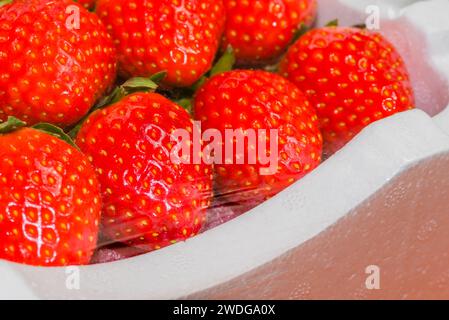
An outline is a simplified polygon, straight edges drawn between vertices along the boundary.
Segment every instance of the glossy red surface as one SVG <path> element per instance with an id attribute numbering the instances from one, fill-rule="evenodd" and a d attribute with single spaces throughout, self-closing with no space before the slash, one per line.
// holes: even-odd
<path id="1" fill-rule="evenodd" d="M 343 146 L 366 126 L 373 122 L 399 112 L 414 108 L 414 97 L 407 70 L 402 59 L 395 49 L 384 37 L 379 34 L 355 28 L 329 27 L 310 31 L 294 44 L 289 50 L 280 67 L 280 73 L 296 84 L 306 95 L 316 109 L 319 118 L 324 139 L 326 153 L 332 154 Z"/>
<path id="2" fill-rule="evenodd" d="M 93 169 L 86 157 L 73 147 L 57 138 L 33 129 L 26 128 L 0 136 L 0 258 L 16 262 L 34 265 L 56 266 L 88 263 L 96 245 L 101 208 L 99 185 Z"/>
<path id="3" fill-rule="evenodd" d="M 160 248 L 180 240 L 184 240 L 196 234 L 200 229 L 205 219 L 205 211 L 209 204 L 212 193 L 212 167 L 204 164 L 184 163 L 177 164 L 171 160 L 171 153 L 175 145 L 171 137 L 174 130 L 183 129 L 191 133 L 194 126 L 189 114 L 185 110 L 158 94 L 143 93 L 128 96 L 119 102 L 107 108 L 92 114 L 84 124 L 77 138 L 77 143 L 83 152 L 87 154 L 96 168 L 102 188 L 104 207 L 102 219 L 103 233 L 110 239 L 123 242 L 148 251 Z"/>
<path id="4" fill-rule="evenodd" d="M 292 83 L 277 75 L 262 71 L 244 71 L 238 70 L 217 75 L 208 81 L 197 93 L 194 103 L 194 110 L 195 118 L 201 121 L 203 130 L 216 129 L 220 132 L 222 137 L 226 137 L 226 129 L 239 130 L 262 130 L 266 135 L 266 154 L 259 147 L 264 145 L 262 137 L 255 133 L 257 141 L 255 145 L 245 140 L 244 152 L 245 160 L 244 164 L 239 164 L 238 155 L 235 151 L 231 160 L 226 158 L 226 144 L 221 144 L 222 161 L 215 166 L 217 188 L 223 196 L 228 195 L 231 200 L 250 200 L 259 202 L 277 193 L 315 168 L 321 162 L 322 138 L 318 128 L 318 120 L 315 112 L 303 93 Z M 277 152 L 273 155 L 274 173 L 262 174 L 262 169 L 266 169 L 270 166 L 262 162 L 262 158 L 272 152 Z M 256 150 L 256 160 L 253 165 L 249 159 L 250 154 L 249 150 Z M 269 130 L 277 132 L 277 140 L 271 142 Z M 234 139 L 232 148 L 236 150 L 237 143 Z M 272 143 L 276 149 L 271 149 Z"/>
<path id="5" fill-rule="evenodd" d="M 117 47 L 121 74 L 127 77 L 132 76 L 149 76 L 160 71 L 167 71 L 166 84 L 174 86 L 190 86 L 209 70 L 215 57 L 222 35 L 225 18 L 223 11 L 223 5 L 221 0 L 186 0 L 182 1 L 162 0 L 149 0 L 145 1 L 131 0 L 99 0 L 97 4 L 96 11 L 107 27 L 114 39 Z"/>
<path id="6" fill-rule="evenodd" d="M 246 1 L 224 0 L 227 18 L 224 41 L 222 45 L 225 49 L 229 44 L 234 48 L 239 63 L 252 65 L 272 62 L 284 52 L 293 39 L 295 33 L 299 28 L 301 24 L 311 25 L 315 18 L 317 4 L 316 0 L 282 0 Z"/>
<path id="7" fill-rule="evenodd" d="M 74 124 L 84 116 L 97 100 L 113 82 L 115 78 L 116 64 L 115 48 L 111 39 L 98 17 L 72 1 L 66 0 L 59 1 L 39 0 L 19 0 L 0 7 L 0 120 L 6 120 L 8 115 L 13 115 L 31 124 L 39 122 L 49 122 L 63 126 Z M 76 13 L 74 7 L 79 9 L 79 21 Z"/>

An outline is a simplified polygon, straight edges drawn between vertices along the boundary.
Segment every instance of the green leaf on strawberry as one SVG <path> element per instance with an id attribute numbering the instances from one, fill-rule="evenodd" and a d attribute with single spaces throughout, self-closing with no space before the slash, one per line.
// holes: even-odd
<path id="1" fill-rule="evenodd" d="M 7 120 L 7 121 L 0 123 L 0 134 L 4 134 L 18 129 L 22 127 L 26 126 L 26 123 L 22 121 L 21 120 L 11 116 L 9 116 Z"/>
<path id="2" fill-rule="evenodd" d="M 209 73 L 209 77 L 211 77 L 220 73 L 231 71 L 236 61 L 236 59 L 234 51 L 232 47 L 233 46 L 228 46 L 224 53 L 223 54 L 218 60 L 210 71 Z"/>
<path id="3" fill-rule="evenodd" d="M 150 78 L 136 77 L 128 80 L 120 86 L 125 90 L 125 91 L 130 93 L 137 92 L 146 92 L 155 91 L 158 87 L 158 85 L 153 81 Z"/>
<path id="4" fill-rule="evenodd" d="M 64 141 L 73 147 L 77 149 L 78 149 L 77 145 L 74 142 L 71 137 L 67 134 L 60 128 L 49 123 L 40 123 L 33 126 L 32 127 L 32 128 L 46 133 L 56 137 Z"/>
<path id="5" fill-rule="evenodd" d="M 293 38 L 292 43 L 296 42 L 297 40 L 311 29 L 310 27 L 304 24 L 301 24 L 300 28 L 296 31 Z"/>
<path id="6" fill-rule="evenodd" d="M 165 76 L 165 72 L 160 72 L 148 78 L 140 77 L 131 78 L 125 82 L 121 85 L 115 88 L 109 96 L 105 97 L 96 105 L 92 111 L 97 110 L 121 100 L 124 97 L 130 94 L 138 92 L 154 92 L 158 88 L 158 84 Z"/>
<path id="7" fill-rule="evenodd" d="M 62 129 L 56 126 L 49 123 L 39 123 L 32 126 L 33 129 L 49 134 L 58 138 L 64 141 L 73 147 L 78 148 L 69 135 L 65 133 Z M 0 134 L 6 134 L 27 126 L 26 122 L 14 117 L 9 116 L 7 121 L 0 123 Z"/>
<path id="8" fill-rule="evenodd" d="M 163 80 L 167 77 L 167 71 L 160 71 L 150 76 L 149 79 L 158 85 L 160 85 Z"/>
<path id="9" fill-rule="evenodd" d="M 192 112 L 192 98 L 182 98 L 180 99 L 175 101 L 175 103 L 183 108 L 190 113 Z"/>
<path id="10" fill-rule="evenodd" d="M 329 27 L 335 27 L 339 26 L 339 20 L 337 19 L 335 19 L 330 21 L 324 26 Z"/>
<path id="11" fill-rule="evenodd" d="M 367 28 L 366 24 L 362 23 L 361 24 L 357 24 L 353 26 L 354 28 L 363 29 L 367 29 Z"/>
<path id="12" fill-rule="evenodd" d="M 220 73 L 231 71 L 235 65 L 236 61 L 235 53 L 232 46 L 228 46 L 224 53 L 222 55 L 217 61 L 208 73 L 200 78 L 194 85 L 190 87 L 191 91 L 195 92 L 204 85 L 207 80 L 211 77 Z"/>
<path id="13" fill-rule="evenodd" d="M 93 112 L 100 109 L 104 108 L 117 102 L 124 98 L 126 96 L 133 93 L 140 92 L 155 92 L 159 86 L 159 82 L 163 80 L 166 75 L 166 71 L 162 71 L 155 74 L 149 77 L 150 78 L 138 77 L 132 78 L 128 80 L 121 85 L 115 87 L 111 94 L 107 96 L 102 98 L 78 124 L 69 131 L 68 136 L 73 139 L 75 138 L 84 122 L 89 116 Z"/>
<path id="14" fill-rule="evenodd" d="M 8 4 L 12 2 L 12 0 L 0 0 L 0 7 L 4 5 Z"/>

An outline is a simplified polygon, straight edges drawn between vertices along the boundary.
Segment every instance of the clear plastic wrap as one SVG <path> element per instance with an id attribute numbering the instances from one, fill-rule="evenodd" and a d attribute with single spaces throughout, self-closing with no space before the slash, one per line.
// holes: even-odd
<path id="1" fill-rule="evenodd" d="M 5 121 L 0 125 L 0 258 L 21 263 L 43 266 L 105 263 L 144 254 L 188 239 L 239 216 L 282 191 L 316 168 L 324 158 L 336 151 L 372 122 L 414 107 L 413 93 L 403 61 L 392 45 L 379 34 L 360 27 L 339 27 L 334 24 L 310 31 L 316 12 L 316 1 L 286 1 L 285 6 L 253 8 L 231 1 L 191 0 L 181 15 L 173 1 L 98 0 L 94 13 L 71 1 L 19 0 L 0 7 L 0 118 Z M 17 52 L 31 52 L 32 60 Z M 54 18 L 54 26 L 46 23 Z"/>

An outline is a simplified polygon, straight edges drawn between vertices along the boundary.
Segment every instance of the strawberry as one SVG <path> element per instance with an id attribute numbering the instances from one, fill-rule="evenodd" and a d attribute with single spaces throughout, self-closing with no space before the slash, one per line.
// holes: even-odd
<path id="1" fill-rule="evenodd" d="M 240 130 L 244 133 L 248 133 L 250 129 L 261 130 L 267 135 L 267 141 L 271 137 L 268 131 L 272 128 L 277 134 L 277 140 L 273 142 L 278 152 L 267 146 L 266 156 L 271 152 L 275 159 L 273 172 L 261 172 L 269 166 L 262 162 L 261 157 L 265 156 L 264 152 L 259 150 L 263 142 L 263 136 L 255 134 L 258 139 L 245 142 L 244 155 L 235 152 L 232 158 L 226 156 L 226 144 L 221 144 L 221 153 L 227 159 L 215 159 L 217 189 L 222 196 L 232 202 L 255 200 L 259 202 L 274 195 L 312 170 L 320 163 L 322 149 L 322 138 L 318 128 L 318 122 L 315 112 L 303 93 L 293 84 L 278 75 L 262 71 L 237 70 L 218 74 L 207 81 L 198 91 L 194 100 L 194 110 L 195 118 L 201 121 L 203 130 L 214 129 L 219 131 L 222 137 L 226 137 L 226 129 Z M 258 149 L 256 161 L 250 162 L 250 150 Z M 233 138 L 231 147 L 236 150 L 237 140 Z M 241 161 L 243 155 L 246 161 Z"/>
<path id="2" fill-rule="evenodd" d="M 182 87 L 192 85 L 205 73 L 210 69 L 219 45 L 224 25 L 223 5 L 221 0 L 187 0 L 183 1 L 163 0 L 98 0 L 96 10 L 115 40 L 118 52 L 120 73 L 125 77 L 136 76 L 146 77 L 161 71 L 167 71 L 167 76 L 164 82 L 166 85 Z"/>
<path id="3" fill-rule="evenodd" d="M 225 48 L 230 45 L 234 48 L 239 65 L 257 65 L 271 63 L 283 53 L 291 42 L 296 32 L 301 24 L 307 25 L 311 25 L 315 18 L 317 5 L 316 0 L 263 0 L 248 1 L 224 0 L 227 18 L 223 46 Z"/>
<path id="4" fill-rule="evenodd" d="M 96 101 L 114 81 L 116 65 L 115 49 L 111 39 L 98 17 L 84 8 L 70 0 L 17 0 L 0 8 L 0 120 L 6 120 L 7 116 L 13 115 L 31 124 L 44 121 L 64 126 L 74 124 L 83 117 Z M 76 25 L 77 13 L 73 8 L 79 8 L 79 26 Z"/>
<path id="5" fill-rule="evenodd" d="M 76 0 L 76 2 L 77 2 L 84 6 L 85 8 L 90 10 L 94 8 L 95 6 L 96 0 Z"/>
<path id="6" fill-rule="evenodd" d="M 281 63 L 280 72 L 307 94 L 308 98 L 317 111 L 325 144 L 325 152 L 330 155 L 342 147 L 366 126 L 373 122 L 391 115 L 414 107 L 414 98 L 407 70 L 402 59 L 394 47 L 381 34 L 356 28 L 338 27 L 334 26 L 313 30 L 301 37 L 290 49 Z"/>
<path id="7" fill-rule="evenodd" d="M 0 258 L 24 264 L 43 266 L 56 266 L 88 264 L 96 245 L 101 209 L 101 203 L 99 185 L 94 170 L 86 157 L 71 145 L 51 135 L 33 128 L 24 128 L 5 134 L 0 134 Z"/>
<path id="8" fill-rule="evenodd" d="M 76 140 L 82 151 L 88 155 L 96 168 L 102 188 L 104 206 L 102 222 L 102 228 L 104 235 L 114 241 L 120 241 L 146 251 L 150 251 L 193 236 L 199 231 L 205 219 L 205 210 L 209 204 L 212 186 L 212 167 L 204 164 L 177 164 L 173 162 L 170 155 L 175 145 L 171 138 L 172 132 L 176 129 L 185 129 L 187 133 L 193 131 L 193 121 L 185 110 L 157 93 L 135 93 L 125 97 L 118 102 L 104 109 L 94 112 L 81 127 Z"/>

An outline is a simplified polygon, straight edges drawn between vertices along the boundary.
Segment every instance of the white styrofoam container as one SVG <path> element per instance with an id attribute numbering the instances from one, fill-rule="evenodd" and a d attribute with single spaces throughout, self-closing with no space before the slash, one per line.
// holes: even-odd
<path id="1" fill-rule="evenodd" d="M 381 14 L 380 31 L 392 41 L 405 58 L 416 93 L 419 110 L 408 111 L 370 125 L 350 143 L 309 175 L 280 194 L 244 215 L 192 239 L 152 253 L 117 262 L 76 268 L 38 268 L 0 261 L 0 298 L 13 299 L 62 298 L 135 298 L 139 299 L 216 298 L 392 298 L 429 297 L 435 288 L 449 288 L 446 281 L 449 277 L 448 240 L 441 236 L 447 234 L 449 209 L 449 139 L 449 35 L 449 0 L 412 1 L 408 0 L 319 0 L 319 25 L 338 17 L 341 25 L 359 24 L 367 18 L 366 7 L 377 5 Z M 365 266 L 376 265 L 382 272 L 382 283 L 388 290 L 368 290 L 365 285 Z M 67 285 L 78 274 L 79 288 Z M 447 289 L 438 291 L 449 298 Z M 425 252 L 433 252 L 431 259 Z"/>

